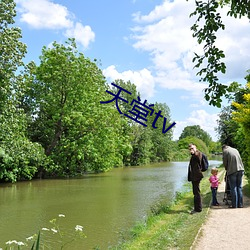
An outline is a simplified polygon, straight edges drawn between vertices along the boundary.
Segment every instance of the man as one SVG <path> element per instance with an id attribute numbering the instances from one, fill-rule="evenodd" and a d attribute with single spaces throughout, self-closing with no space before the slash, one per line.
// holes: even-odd
<path id="1" fill-rule="evenodd" d="M 223 164 L 227 173 L 227 177 L 229 182 L 231 195 L 232 199 L 232 204 L 228 207 L 233 208 L 242 208 L 243 206 L 242 184 L 242 179 L 244 172 L 244 165 L 243 165 L 241 157 L 237 149 L 234 148 L 227 145 L 223 145 L 222 147 L 223 153 Z"/>
<path id="2" fill-rule="evenodd" d="M 188 169 L 188 181 L 190 181 L 192 182 L 192 186 L 194 198 L 194 208 L 191 212 L 191 214 L 192 214 L 203 211 L 202 210 L 202 206 L 200 190 L 200 182 L 203 177 L 202 171 L 201 170 L 201 166 L 202 152 L 198 151 L 195 144 L 189 144 L 189 148 L 191 155 L 190 161 Z"/>

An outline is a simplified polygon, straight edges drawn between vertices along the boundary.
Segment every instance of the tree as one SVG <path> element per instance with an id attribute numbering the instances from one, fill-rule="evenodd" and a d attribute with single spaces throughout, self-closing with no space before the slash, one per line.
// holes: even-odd
<path id="1" fill-rule="evenodd" d="M 17 90 L 19 86 L 17 85 L 21 83 L 15 73 L 19 67 L 24 65 L 22 59 L 26 53 L 26 45 L 21 42 L 20 40 L 22 36 L 19 28 L 12 26 L 14 23 L 14 18 L 16 14 L 15 8 L 16 4 L 13 0 L 4 0 L 0 2 L 0 89 L 1 87 L 0 96 L 0 112 L 5 109 L 6 105 L 12 104 L 15 99 L 13 96 L 13 90 Z"/>
<path id="2" fill-rule="evenodd" d="M 40 165 L 45 165 L 46 161 L 42 147 L 38 144 L 31 143 L 26 136 L 27 123 L 24 111 L 20 106 L 20 100 L 23 96 L 25 87 L 21 70 L 24 65 L 22 60 L 26 52 L 26 45 L 21 42 L 21 30 L 14 26 L 14 18 L 16 14 L 14 1 L 10 0 L 2 0 L 0 3 L 0 149 L 1 153 L 0 168 L 0 179 L 2 180 L 15 182 L 20 179 L 32 179 Z"/>
<path id="3" fill-rule="evenodd" d="M 119 118 L 119 113 L 115 110 L 114 106 L 101 104 L 100 102 L 108 98 L 106 91 L 109 88 L 101 71 L 94 62 L 87 58 L 81 53 L 79 53 L 74 39 L 70 39 L 64 44 L 59 44 L 54 42 L 51 48 L 43 47 L 40 59 L 40 65 L 36 66 L 33 62 L 29 64 L 29 76 L 27 80 L 29 87 L 23 106 L 33 108 L 29 112 L 30 116 L 29 131 L 29 135 L 32 141 L 42 144 L 48 157 L 58 166 L 54 168 L 42 169 L 50 174 L 71 175 L 80 174 L 89 171 L 106 171 L 116 166 L 122 165 L 122 158 L 121 150 L 126 151 L 129 147 L 126 140 L 120 132 L 122 128 L 122 122 Z"/>
<path id="4" fill-rule="evenodd" d="M 194 54 L 193 62 L 197 63 L 193 66 L 199 69 L 197 75 L 201 77 L 199 81 L 204 81 L 209 83 L 209 87 L 205 89 L 205 98 L 210 104 L 214 106 L 221 107 L 221 103 L 222 101 L 221 97 L 228 92 L 232 91 L 231 88 L 226 85 L 219 82 L 218 75 L 220 72 L 224 74 L 226 71 L 226 66 L 223 60 L 225 57 L 223 50 L 219 49 L 215 44 L 217 38 L 216 35 L 220 29 L 224 30 L 225 26 L 222 21 L 221 15 L 219 11 L 220 6 L 230 5 L 230 10 L 227 14 L 236 18 L 240 18 L 247 15 L 250 20 L 250 7 L 249 0 L 220 0 L 222 1 L 214 0 L 200 0 L 196 2 L 196 8 L 194 12 L 189 15 L 192 16 L 198 16 L 196 21 L 191 28 L 193 32 L 193 37 L 197 38 L 198 43 L 200 44 L 204 43 L 203 49 L 204 53 L 202 55 Z M 205 67 L 201 68 L 204 64 L 205 64 Z"/>
<path id="5" fill-rule="evenodd" d="M 223 144 L 227 144 L 234 147 L 238 148 L 242 154 L 245 150 L 245 144 L 244 135 L 243 131 L 242 126 L 237 120 L 233 119 L 233 113 L 238 110 L 235 106 L 231 105 L 223 108 L 219 115 L 218 126 L 216 130 L 220 137 L 219 141 Z M 237 103 L 242 105 L 246 105 L 247 101 L 245 100 L 245 96 L 250 93 L 250 89 L 247 87 L 243 87 L 239 84 L 236 82 L 234 82 L 230 85 L 234 85 L 234 87 L 232 87 L 236 90 L 229 95 L 227 97 L 230 103 Z M 250 75 L 248 75 L 244 78 L 249 82 L 250 80 Z"/>
<path id="6" fill-rule="evenodd" d="M 212 138 L 211 137 L 207 132 L 202 129 L 201 129 L 199 125 L 195 125 L 191 126 L 188 126 L 184 128 L 179 138 L 179 140 L 184 139 L 182 138 L 190 137 L 190 136 L 199 138 L 201 140 L 209 147 L 210 143 L 212 142 Z"/>
<path id="7" fill-rule="evenodd" d="M 250 156 L 249 158 L 250 150 L 249 142 L 250 138 L 250 108 L 250 87 L 249 76 L 245 78 L 249 81 L 247 82 L 245 94 L 243 94 L 243 100 L 245 100 L 241 103 L 236 102 L 236 101 L 232 102 L 232 106 L 237 110 L 233 111 L 232 112 L 232 116 L 233 120 L 239 124 L 238 127 L 239 127 L 238 131 L 241 133 L 238 133 L 238 137 L 235 137 L 241 142 L 240 147 L 240 151 L 243 155 L 243 159 L 245 164 L 246 172 L 247 175 L 250 176 Z"/>
<path id="8" fill-rule="evenodd" d="M 205 143 L 200 139 L 196 137 L 192 136 L 188 136 L 184 138 L 179 140 L 178 142 L 178 146 L 180 150 L 186 150 L 187 153 L 188 151 L 188 146 L 191 142 L 192 143 L 196 145 L 198 150 L 206 154 L 207 156 L 209 153 L 209 151 Z"/>
<path id="9" fill-rule="evenodd" d="M 151 156 L 151 162 L 168 161 L 172 159 L 173 151 L 173 144 L 172 140 L 173 134 L 173 129 L 168 130 L 167 132 L 163 133 L 163 130 L 166 130 L 172 123 L 171 124 L 171 119 L 170 110 L 166 103 L 157 103 L 157 101 L 154 105 L 154 109 L 155 113 L 159 113 L 160 110 L 161 112 L 162 117 L 161 118 L 160 116 L 154 126 L 158 128 L 153 128 L 152 125 L 156 116 L 155 115 L 149 118 L 149 120 L 148 125 L 151 131 L 151 139 L 152 143 Z M 164 121 L 166 121 L 166 122 L 164 125 Z"/>
<path id="10" fill-rule="evenodd" d="M 216 130 L 219 136 L 219 140 L 221 143 L 221 145 L 225 144 L 235 147 L 237 146 L 235 140 L 235 136 L 239 128 L 239 124 L 235 121 L 232 118 L 232 110 L 231 106 L 229 106 L 223 108 L 219 115 L 218 124 L 218 128 L 217 126 Z"/>
<path id="11" fill-rule="evenodd" d="M 147 100 L 141 100 L 140 94 L 137 90 L 135 85 L 129 81 L 125 82 L 122 80 L 116 80 L 111 86 L 111 91 L 115 96 L 119 95 L 114 105 L 122 113 L 121 118 L 123 122 L 123 128 L 121 132 L 126 137 L 128 137 L 131 145 L 132 151 L 130 155 L 124 155 L 124 165 L 138 165 L 147 164 L 151 162 L 166 161 L 171 158 L 171 147 L 172 129 L 163 134 L 163 125 L 165 131 L 170 125 L 170 110 L 166 104 L 160 104 L 156 103 L 153 107 L 152 104 L 145 102 Z M 139 113 L 141 111 L 140 117 L 143 117 L 144 111 L 145 111 L 141 105 L 143 103 L 152 109 L 146 117 L 145 122 L 141 119 L 133 119 L 135 113 Z M 161 114 L 154 125 L 154 121 L 156 118 L 156 114 L 161 110 Z M 130 113 L 135 108 L 134 115 Z M 142 122 L 144 125 L 140 124 L 138 121 Z M 113 95 L 110 99 L 114 99 Z M 128 114 L 130 118 L 126 116 Z"/>
<path id="12" fill-rule="evenodd" d="M 221 153 L 222 151 L 222 146 L 220 142 L 218 141 L 216 142 L 211 142 L 209 149 L 210 153 L 214 154 L 216 155 Z"/>

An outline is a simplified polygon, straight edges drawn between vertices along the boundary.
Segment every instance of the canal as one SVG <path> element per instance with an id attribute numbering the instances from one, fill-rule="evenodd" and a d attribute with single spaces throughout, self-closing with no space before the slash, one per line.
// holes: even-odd
<path id="1" fill-rule="evenodd" d="M 169 162 L 138 167 L 116 168 L 109 172 L 100 174 L 88 175 L 78 179 L 67 179 L 37 180 L 21 182 L 14 184 L 0 184 L 0 248 L 6 249 L 5 241 L 14 240 L 25 242 L 25 239 L 36 233 L 43 228 L 51 229 L 54 226 L 49 222 L 56 217 L 56 224 L 59 225 L 65 243 L 73 237 L 75 233 L 75 226 L 79 225 L 83 226 L 83 231 L 87 237 L 82 240 L 77 240 L 67 245 L 62 249 L 75 249 L 73 250 L 92 249 L 98 247 L 105 249 L 118 243 L 122 233 L 132 227 L 135 223 L 144 219 L 149 211 L 151 206 L 162 199 L 168 199 L 170 203 L 176 192 L 181 190 L 183 186 L 187 181 L 187 168 L 188 162 Z M 55 232 L 42 230 L 42 237 L 41 241 L 45 240 L 47 246 L 54 246 L 50 249 L 61 249 L 52 244 L 60 244 L 60 234 Z M 212 160 L 209 165 L 218 166 L 222 161 Z M 20 249 L 29 249 L 24 247 Z"/>

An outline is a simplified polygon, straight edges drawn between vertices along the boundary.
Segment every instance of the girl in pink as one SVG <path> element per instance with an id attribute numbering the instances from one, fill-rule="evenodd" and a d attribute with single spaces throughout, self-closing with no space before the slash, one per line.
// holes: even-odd
<path id="1" fill-rule="evenodd" d="M 218 172 L 218 169 L 216 168 L 212 168 L 211 171 L 211 175 L 209 179 L 210 183 L 211 183 L 212 199 L 212 205 L 215 206 L 219 206 L 219 204 L 217 200 L 217 193 L 218 185 L 220 184 L 219 180 L 217 176 Z"/>

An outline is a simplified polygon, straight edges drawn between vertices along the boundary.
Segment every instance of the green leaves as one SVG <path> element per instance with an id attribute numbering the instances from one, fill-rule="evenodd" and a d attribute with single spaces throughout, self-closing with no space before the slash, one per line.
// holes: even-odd
<path id="1" fill-rule="evenodd" d="M 224 30 L 225 26 L 222 21 L 219 8 L 220 6 L 222 7 L 227 4 L 231 3 L 231 8 L 228 15 L 240 18 L 247 15 L 250 19 L 250 5 L 248 0 L 239 1 L 235 0 L 225 0 L 219 2 L 215 0 L 209 0 L 207 1 L 196 1 L 196 8 L 194 12 L 190 14 L 190 17 L 195 16 L 197 17 L 196 22 L 192 25 L 191 30 L 193 31 L 193 35 L 197 40 L 198 44 L 204 44 L 203 49 L 203 54 L 201 55 L 195 54 L 193 61 L 195 63 L 194 67 L 199 69 L 197 75 L 200 76 L 200 81 L 206 82 L 210 85 L 205 90 L 205 98 L 210 104 L 214 106 L 221 107 L 221 103 L 222 101 L 221 97 L 225 95 L 229 89 L 226 85 L 220 84 L 218 76 L 219 73 L 226 74 L 226 66 L 223 60 L 225 56 L 224 52 L 220 49 L 216 47 L 215 43 L 217 38 L 216 33 L 220 30 Z"/>
<path id="2" fill-rule="evenodd" d="M 46 165 L 43 150 L 41 146 L 37 144 L 33 144 L 27 137 L 26 133 L 27 129 L 26 117 L 23 109 L 20 105 L 20 101 L 24 94 L 25 86 L 23 81 L 24 77 L 21 72 L 21 68 L 24 64 L 22 60 L 26 52 L 26 45 L 21 42 L 20 39 L 22 37 L 20 29 L 13 26 L 15 14 L 15 3 L 11 0 L 4 0 L 0 2 L 0 90 L 0 147 L 3 153 L 0 163 L 0 179 L 7 181 L 15 182 L 21 179 L 32 179 L 40 166 L 42 165 Z"/>
<path id="3" fill-rule="evenodd" d="M 27 80 L 30 89 L 27 100 L 32 102 L 31 116 L 36 117 L 30 120 L 30 133 L 32 140 L 41 143 L 46 151 L 46 155 L 54 161 L 58 168 L 54 169 L 56 174 L 63 175 L 74 175 L 81 174 L 88 171 L 106 171 L 117 165 L 122 165 L 122 157 L 118 145 L 120 141 L 124 141 L 120 133 L 121 125 L 121 121 L 118 114 L 113 107 L 101 105 L 100 101 L 105 99 L 105 95 L 106 85 L 101 70 L 92 62 L 82 54 L 78 53 L 74 39 L 70 39 L 64 44 L 53 43 L 53 48 L 43 48 L 39 66 L 31 66 Z"/>
<path id="4" fill-rule="evenodd" d="M 209 82 L 209 87 L 205 89 L 205 99 L 212 105 L 220 107 L 221 100 L 220 97 L 224 94 L 226 90 L 226 86 L 218 83 L 218 78 L 217 76 L 218 72 L 225 73 L 226 71 L 226 66 L 222 59 L 225 58 L 224 52 L 215 46 L 216 36 L 216 32 L 221 29 L 224 30 L 225 28 L 224 24 L 222 23 L 220 14 L 217 10 L 219 6 L 218 2 L 214 0 L 206 2 L 200 1 L 196 1 L 196 10 L 189 16 L 198 15 L 197 19 L 195 23 L 191 28 L 193 32 L 193 37 L 197 38 L 198 43 L 200 44 L 204 43 L 203 50 L 204 51 L 203 55 L 198 55 L 196 52 L 192 62 L 196 63 L 194 67 L 200 69 L 196 75 L 201 76 L 200 81 Z M 203 27 L 200 27 L 199 22 L 204 22 Z"/>
<path id="5" fill-rule="evenodd" d="M 249 20 L 250 18 L 250 5 L 248 0 L 240 0 L 242 1 L 235 0 L 231 0 L 231 7 L 229 13 L 228 11 L 228 15 L 233 16 L 236 18 L 241 18 L 243 16 L 248 16 Z"/>

